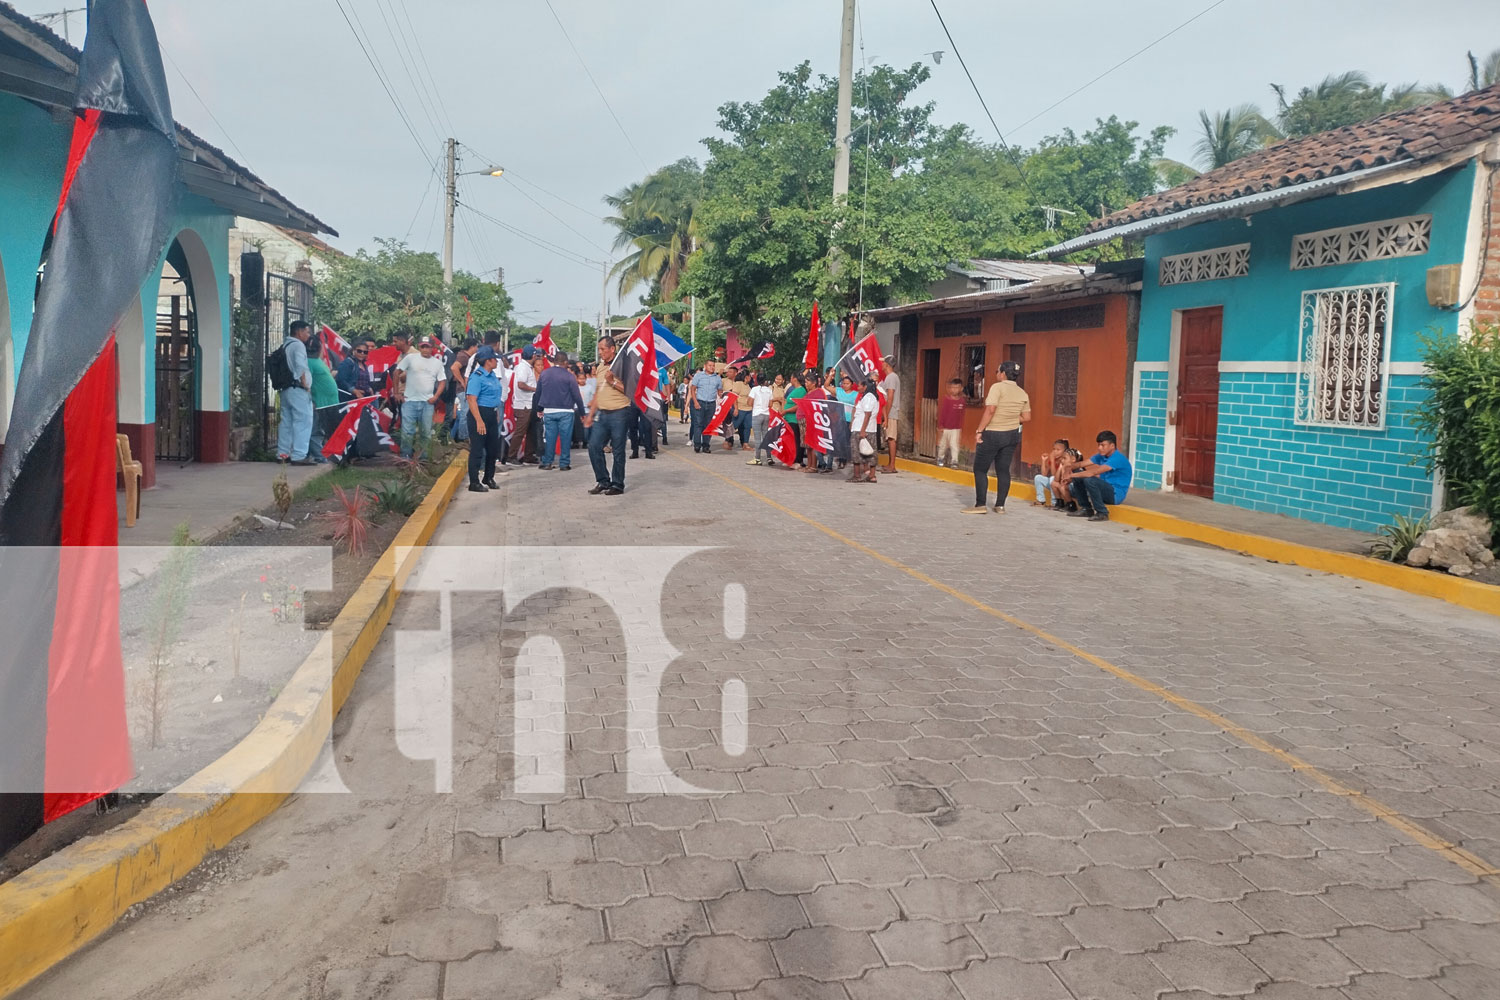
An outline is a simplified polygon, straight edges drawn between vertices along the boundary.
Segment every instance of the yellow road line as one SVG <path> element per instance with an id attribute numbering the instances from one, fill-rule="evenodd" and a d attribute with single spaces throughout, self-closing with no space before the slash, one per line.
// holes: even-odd
<path id="1" fill-rule="evenodd" d="M 1327 791 L 1348 800 L 1423 847 L 1433 851 L 1477 877 L 1500 877 L 1500 869 L 1469 851 L 1433 833 L 1383 803 L 1344 784 L 1322 770 L 1216 712 L 1150 680 L 1114 664 L 1036 626 L 999 609 L 790 508 L 744 484 L 681 455 L 673 456 L 731 485 L 779 511 L 872 558 L 970 606 L 1068 652 L 1103 671 L 1157 697 L 1175 707 L 1211 723 L 1243 743 L 1277 759 L 1316 782 Z"/>

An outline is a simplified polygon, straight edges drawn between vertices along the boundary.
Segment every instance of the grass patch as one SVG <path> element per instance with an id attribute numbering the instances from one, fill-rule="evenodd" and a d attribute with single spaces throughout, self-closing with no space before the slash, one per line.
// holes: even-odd
<path id="1" fill-rule="evenodd" d="M 296 489 L 295 501 L 323 501 L 333 497 L 335 488 L 340 488 L 348 492 L 359 486 L 371 486 L 391 476 L 390 468 L 368 467 L 356 465 L 337 468 L 313 479 Z"/>

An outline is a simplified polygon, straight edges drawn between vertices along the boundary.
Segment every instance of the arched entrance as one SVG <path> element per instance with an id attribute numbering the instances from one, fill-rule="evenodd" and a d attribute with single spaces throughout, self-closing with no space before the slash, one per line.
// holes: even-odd
<path id="1" fill-rule="evenodd" d="M 155 456 L 159 462 L 185 463 L 196 460 L 197 450 L 195 413 L 198 407 L 199 371 L 198 322 L 192 275 L 180 240 L 174 240 L 168 250 L 158 290 L 154 347 L 156 437 Z"/>

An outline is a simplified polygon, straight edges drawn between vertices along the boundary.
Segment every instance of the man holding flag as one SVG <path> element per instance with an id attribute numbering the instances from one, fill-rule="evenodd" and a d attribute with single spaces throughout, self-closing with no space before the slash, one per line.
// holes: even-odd
<path id="1" fill-rule="evenodd" d="M 624 492 L 625 454 L 628 412 L 631 403 L 625 392 L 624 381 L 614 373 L 614 364 L 617 359 L 617 346 L 612 337 L 606 336 L 599 340 L 597 350 L 598 361 L 594 373 L 598 385 L 583 424 L 589 429 L 589 455 L 597 484 L 587 492 L 592 495 L 618 496 Z M 607 444 L 612 448 L 612 470 L 606 467 L 604 450 Z"/>

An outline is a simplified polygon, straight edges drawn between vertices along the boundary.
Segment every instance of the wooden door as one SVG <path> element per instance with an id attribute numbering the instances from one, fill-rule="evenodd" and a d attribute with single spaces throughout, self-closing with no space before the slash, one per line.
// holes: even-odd
<path id="1" fill-rule="evenodd" d="M 1219 364 L 1221 351 L 1222 307 L 1185 311 L 1181 316 L 1176 445 L 1176 488 L 1185 493 L 1208 498 L 1213 498 L 1219 391 Z"/>

